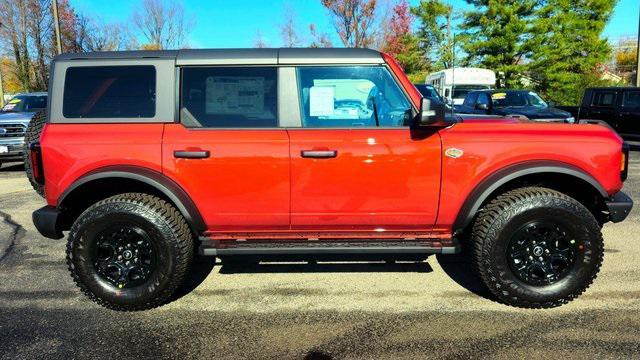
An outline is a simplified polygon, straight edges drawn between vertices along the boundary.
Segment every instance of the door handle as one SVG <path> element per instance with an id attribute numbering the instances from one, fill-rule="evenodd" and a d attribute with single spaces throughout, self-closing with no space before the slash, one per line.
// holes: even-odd
<path id="1" fill-rule="evenodd" d="M 306 158 L 334 158 L 338 155 L 336 150 L 304 150 L 302 151 L 301 152 L 301 157 Z"/>
<path id="2" fill-rule="evenodd" d="M 211 153 L 207 150 L 189 151 L 180 150 L 176 150 L 178 151 L 174 151 L 174 157 L 176 158 L 193 159 L 198 159 L 209 158 L 210 154 Z"/>

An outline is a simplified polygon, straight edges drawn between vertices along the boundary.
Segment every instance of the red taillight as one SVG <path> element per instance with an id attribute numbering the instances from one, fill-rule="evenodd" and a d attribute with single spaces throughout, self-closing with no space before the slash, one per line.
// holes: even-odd
<path id="1" fill-rule="evenodd" d="M 39 143 L 35 142 L 30 144 L 29 149 L 29 155 L 33 177 L 36 182 L 40 184 L 44 184 L 44 173 L 42 163 L 41 148 Z"/>

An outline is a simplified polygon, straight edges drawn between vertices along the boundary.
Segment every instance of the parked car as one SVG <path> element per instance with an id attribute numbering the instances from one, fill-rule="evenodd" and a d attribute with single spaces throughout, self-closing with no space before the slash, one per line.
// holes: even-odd
<path id="1" fill-rule="evenodd" d="M 445 103 L 445 101 L 441 95 L 438 92 L 432 85 L 424 84 L 414 84 L 415 88 L 416 87 L 423 97 L 430 99 L 437 100 L 443 103 Z"/>
<path id="2" fill-rule="evenodd" d="M 640 88 L 636 87 L 610 87 L 608 88 L 589 88 L 585 92 L 580 106 L 560 106 L 561 109 L 571 112 L 577 121 L 585 123 L 600 123 L 608 125 L 615 130 L 625 139 L 636 142 L 640 141 Z"/>
<path id="3" fill-rule="evenodd" d="M 144 310 L 169 302 L 186 278 L 195 252 L 229 261 L 240 256 L 346 257 L 351 256 L 424 258 L 431 254 L 471 253 L 474 263 L 470 268 L 497 299 L 509 305 L 532 308 L 555 307 L 573 300 L 585 291 L 595 278 L 604 257 L 601 225 L 625 220 L 634 202 L 620 190 L 626 177 L 628 149 L 614 132 L 606 127 L 535 123 L 500 117 L 485 122 L 480 114 L 448 122 L 443 107 L 423 98 L 391 56 L 367 49 L 285 49 L 191 50 L 177 51 L 107 52 L 61 55 L 53 59 L 49 114 L 34 118 L 28 130 L 31 176 L 39 193 L 46 193 L 47 205 L 33 213 L 34 224 L 42 235 L 58 240 L 68 231 L 66 258 L 72 278 L 91 300 L 114 310 Z"/>
<path id="4" fill-rule="evenodd" d="M 498 115 L 544 122 L 574 123 L 575 119 L 569 112 L 549 106 L 539 95 L 532 91 L 526 90 L 483 90 L 479 91 L 473 91 L 468 93 L 462 105 L 456 107 L 456 113 L 469 114 Z"/>
<path id="5" fill-rule="evenodd" d="M 413 84 L 418 90 L 423 97 L 435 102 L 437 104 L 443 104 L 447 112 L 452 112 L 453 107 L 448 104 L 446 99 L 441 96 L 435 88 L 434 86 L 427 84 Z"/>
<path id="6" fill-rule="evenodd" d="M 18 161 L 23 161 L 24 136 L 28 125 L 35 113 L 46 108 L 47 100 L 47 93 L 38 92 L 40 93 L 34 93 L 18 94 L 9 100 L 0 111 L 0 167 L 3 162 Z"/>

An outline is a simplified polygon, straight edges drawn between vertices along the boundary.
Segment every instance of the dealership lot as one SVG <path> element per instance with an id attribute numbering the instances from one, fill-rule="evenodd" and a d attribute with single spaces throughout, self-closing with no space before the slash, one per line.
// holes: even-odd
<path id="1" fill-rule="evenodd" d="M 359 263 L 355 264 L 267 264 L 243 267 L 228 267 L 207 258 L 199 259 L 189 285 L 192 290 L 176 301 L 157 310 L 135 313 L 119 313 L 103 309 L 85 299 L 78 291 L 68 274 L 64 260 L 65 241 L 46 240 L 36 232 L 31 222 L 31 212 L 43 205 L 43 200 L 31 190 L 19 164 L 5 164 L 0 171 L 0 250 L 3 254 L 0 263 L 0 358 L 69 357 L 89 358 L 125 356 L 194 358 L 202 356 L 268 358 L 375 358 L 476 357 L 509 358 L 535 355 L 573 358 L 596 357 L 638 357 L 640 353 L 640 247 L 640 210 L 636 208 L 625 223 L 607 225 L 604 230 L 606 249 L 605 262 L 596 282 L 582 297 L 568 305 L 553 310 L 525 310 L 506 307 L 474 294 L 475 284 L 455 258 L 430 258 L 426 263 L 410 264 Z M 640 153 L 634 152 L 631 159 L 629 178 L 624 189 L 634 199 L 640 199 Z"/>

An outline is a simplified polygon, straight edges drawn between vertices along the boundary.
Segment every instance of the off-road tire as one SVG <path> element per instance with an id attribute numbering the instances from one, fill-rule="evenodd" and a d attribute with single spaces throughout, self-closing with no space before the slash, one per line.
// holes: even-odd
<path id="1" fill-rule="evenodd" d="M 34 142 L 38 142 L 40 138 L 43 129 L 46 122 L 46 114 L 44 111 L 40 111 L 33 116 L 27 128 L 25 135 L 25 142 L 23 150 L 23 156 L 25 172 L 32 187 L 40 196 L 44 197 L 44 186 L 35 181 L 31 162 L 29 158 L 29 145 Z"/>
<path id="2" fill-rule="evenodd" d="M 121 311 L 134 311 L 150 309 L 160 306 L 172 300 L 175 292 L 183 283 L 189 271 L 194 255 L 194 237 L 182 214 L 170 204 L 159 198 L 150 195 L 137 193 L 126 193 L 113 196 L 94 204 L 81 214 L 71 228 L 67 246 L 67 260 L 68 268 L 75 283 L 89 299 L 106 308 Z M 91 259 L 91 248 L 101 230 L 113 225 L 115 222 L 122 223 L 128 221 L 148 231 L 160 255 L 156 268 L 145 283 L 135 287 L 120 289 L 101 278 Z"/>
<path id="3" fill-rule="evenodd" d="M 472 228 L 473 263 L 484 284 L 499 301 L 512 306 L 527 308 L 552 308 L 568 303 L 583 293 L 592 283 L 596 277 L 603 260 L 604 248 L 602 235 L 597 221 L 591 212 L 583 205 L 574 199 L 562 193 L 550 189 L 538 187 L 528 187 L 509 191 L 492 200 L 479 214 Z M 569 273 L 553 284 L 534 286 L 523 281 L 514 274 L 508 262 L 507 247 L 515 230 L 537 219 L 554 222 L 573 232 L 577 246 L 581 249 L 577 253 L 575 262 Z"/>

